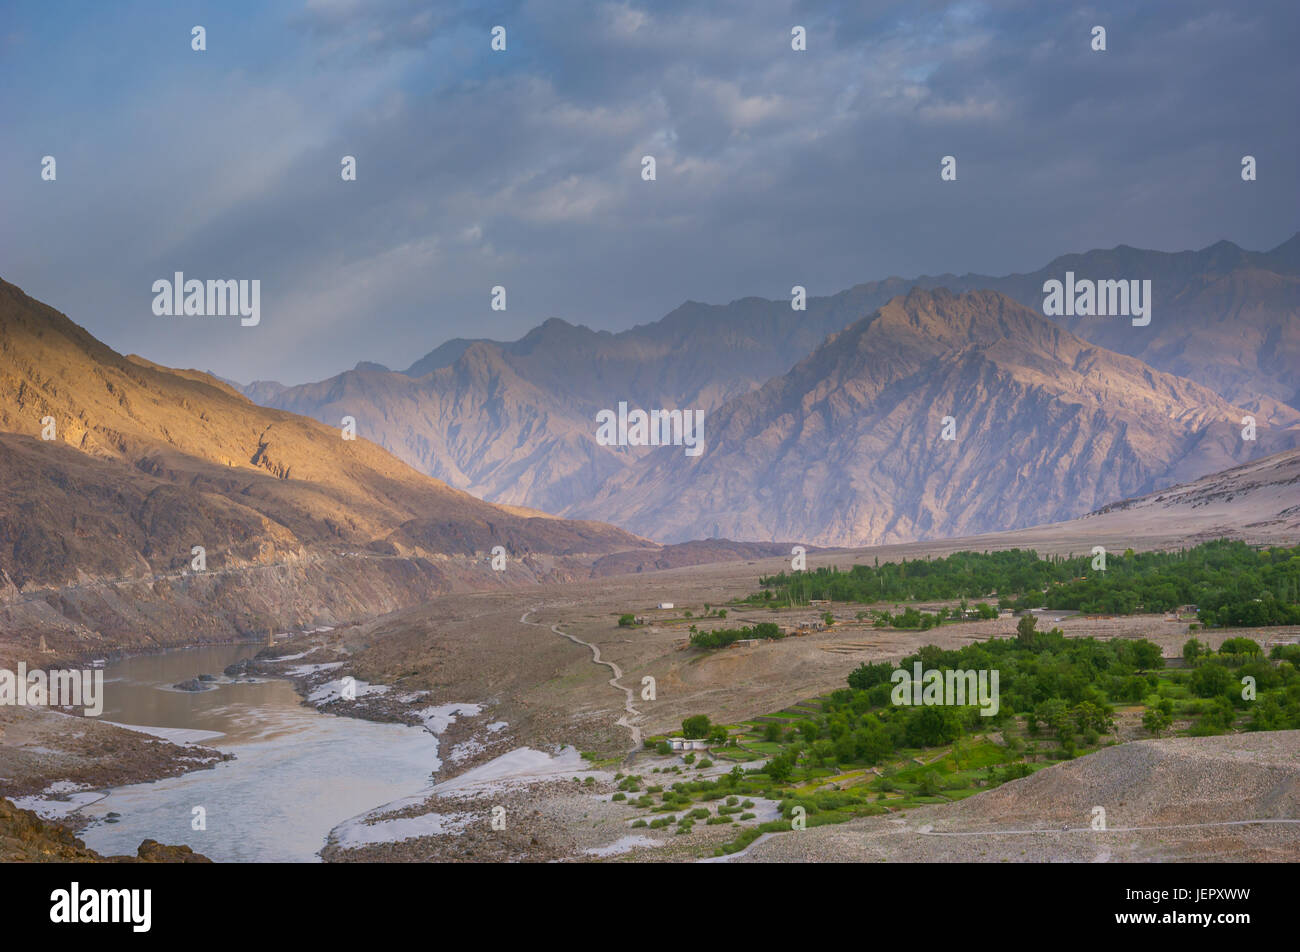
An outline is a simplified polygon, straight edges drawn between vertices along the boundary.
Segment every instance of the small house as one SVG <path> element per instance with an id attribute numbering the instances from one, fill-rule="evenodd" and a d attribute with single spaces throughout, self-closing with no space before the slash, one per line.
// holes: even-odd
<path id="1" fill-rule="evenodd" d="M 703 738 L 691 739 L 676 737 L 669 737 L 668 743 L 672 750 L 676 752 L 708 751 L 708 740 Z"/>
<path id="2" fill-rule="evenodd" d="M 674 609 L 674 603 L 670 602 L 662 602 L 657 604 L 657 608 L 663 610 Z"/>

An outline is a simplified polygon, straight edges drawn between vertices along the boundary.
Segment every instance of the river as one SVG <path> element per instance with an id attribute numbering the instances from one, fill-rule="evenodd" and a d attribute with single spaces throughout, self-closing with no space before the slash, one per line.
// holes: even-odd
<path id="1" fill-rule="evenodd" d="M 254 644 L 176 650 L 118 661 L 106 669 L 103 719 L 125 725 L 202 732 L 202 744 L 234 754 L 237 759 L 175 778 L 111 789 L 107 796 L 80 809 L 97 822 L 80 834 L 88 846 L 106 854 L 133 854 L 144 838 L 168 844 L 184 844 L 217 861 L 316 861 L 330 830 L 343 821 L 388 802 L 427 790 L 438 763 L 436 738 L 423 729 L 324 714 L 304 705 L 286 680 L 233 681 L 220 674 L 226 666 L 259 650 Z M 221 679 L 209 690 L 197 693 L 177 691 L 171 686 L 204 672 Z M 195 807 L 202 807 L 206 829 L 197 829 Z M 104 822 L 111 811 L 120 815 L 115 822 Z"/>

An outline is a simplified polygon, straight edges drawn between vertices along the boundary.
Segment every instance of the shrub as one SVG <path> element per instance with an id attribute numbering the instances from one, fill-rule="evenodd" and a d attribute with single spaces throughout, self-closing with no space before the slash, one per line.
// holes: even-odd
<path id="1" fill-rule="evenodd" d="M 932 771 L 924 771 L 918 779 L 917 793 L 923 796 L 934 796 L 938 794 L 942 788 L 939 778 L 936 772 Z"/>
<path id="2" fill-rule="evenodd" d="M 712 726 L 707 715 L 701 714 L 688 717 L 682 721 L 682 736 L 687 739 L 702 739 L 708 737 Z"/>

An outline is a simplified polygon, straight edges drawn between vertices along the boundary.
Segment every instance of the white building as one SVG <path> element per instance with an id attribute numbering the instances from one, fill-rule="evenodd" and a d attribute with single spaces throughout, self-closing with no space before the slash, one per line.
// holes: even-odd
<path id="1" fill-rule="evenodd" d="M 658 609 L 674 609 L 674 603 L 670 602 L 662 602 L 657 605 Z"/>
<path id="2" fill-rule="evenodd" d="M 670 737 L 667 741 L 674 752 L 704 751 L 708 750 L 708 741 L 705 739 L 689 739 L 678 737 Z"/>

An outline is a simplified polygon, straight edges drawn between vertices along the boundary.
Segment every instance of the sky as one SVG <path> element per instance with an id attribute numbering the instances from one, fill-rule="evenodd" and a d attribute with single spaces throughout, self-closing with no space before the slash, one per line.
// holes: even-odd
<path id="1" fill-rule="evenodd" d="M 719 304 L 750 295 L 786 299 L 796 283 L 818 296 L 891 275 L 1032 272 L 1058 255 L 1123 244 L 1177 252 L 1226 240 L 1267 251 L 1300 230 L 1299 3 L 1281 2 L 870 2 L 419 2 L 412 0 L 305 0 L 76 3 L 6 0 L 0 8 L 0 276 L 63 312 L 118 351 L 238 380 L 273 379 L 290 384 L 324 378 L 367 360 L 402 369 L 450 337 L 516 338 L 552 315 L 612 332 L 658 319 L 688 299 Z M 247 328 L 236 318 L 154 315 L 152 284 L 180 270 L 187 278 L 260 280 L 261 323 Z M 1258 181 L 1241 181 L 1241 157 L 1256 156 Z M 956 181 L 941 181 L 941 158 L 956 157 Z M 356 181 L 341 179 L 342 156 L 356 157 Z M 191 49 L 193 26 L 205 27 L 206 50 Z M 805 27 L 806 51 L 791 49 L 793 27 Z M 491 309 L 493 287 L 506 288 L 506 310 Z M 1106 51 L 1091 49 L 1096 25 L 1106 27 Z M 644 155 L 656 158 L 656 180 L 642 179 Z M 494 26 L 505 27 L 505 51 L 491 49 Z M 56 179 L 42 179 L 44 156 L 55 156 Z"/>

